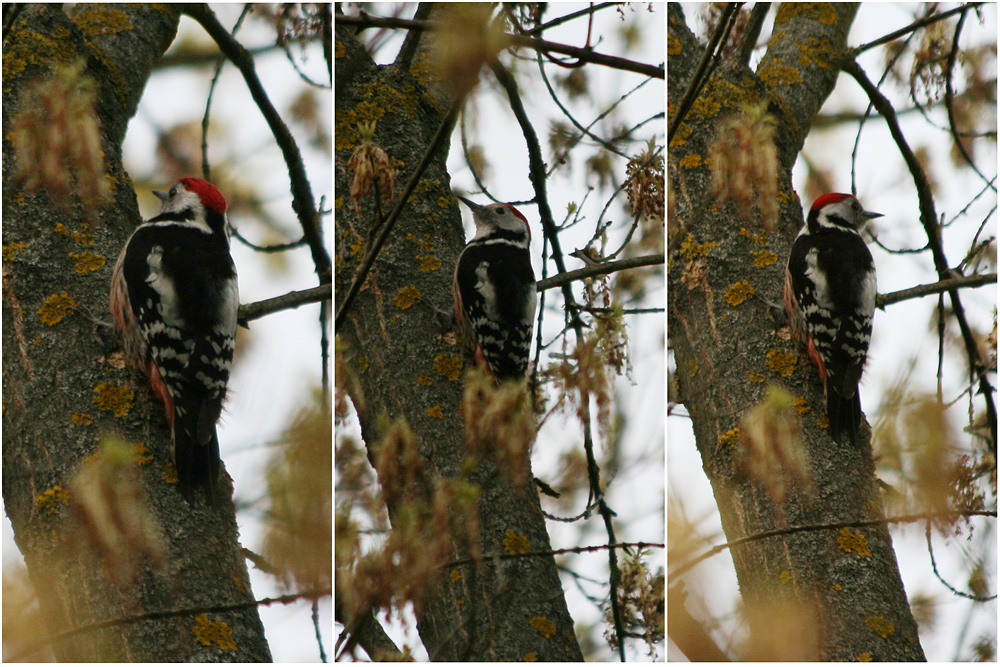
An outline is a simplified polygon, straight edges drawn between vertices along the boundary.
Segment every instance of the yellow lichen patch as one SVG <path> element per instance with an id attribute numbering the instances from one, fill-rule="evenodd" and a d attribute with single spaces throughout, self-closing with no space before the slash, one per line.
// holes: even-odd
<path id="1" fill-rule="evenodd" d="M 733 447 L 741 441 L 741 432 L 739 428 L 733 428 L 721 435 L 719 440 L 721 445 Z"/>
<path id="2" fill-rule="evenodd" d="M 710 250 L 718 246 L 718 243 L 714 242 L 699 243 L 690 235 L 682 242 L 680 251 L 682 256 L 686 259 L 691 260 L 708 256 Z"/>
<path id="3" fill-rule="evenodd" d="M 423 239 L 421 239 L 411 232 L 406 235 L 407 241 L 412 242 L 425 251 L 433 251 L 434 245 L 426 235 Z"/>
<path id="4" fill-rule="evenodd" d="M 802 415 L 807 413 L 811 411 L 811 407 L 808 403 L 804 397 L 800 396 L 794 400 L 794 407 L 798 413 L 798 414 Z"/>
<path id="5" fill-rule="evenodd" d="M 459 582 L 463 578 L 461 573 L 456 567 L 449 572 L 449 577 L 453 584 Z"/>
<path id="6" fill-rule="evenodd" d="M 455 381 L 460 379 L 464 364 L 461 359 L 442 353 L 434 357 L 434 369 L 438 374 L 443 376 L 450 380 Z"/>
<path id="7" fill-rule="evenodd" d="M 408 309 L 422 297 L 420 290 L 415 285 L 409 285 L 401 288 L 394 298 L 394 302 L 399 309 L 404 310 Z"/>
<path id="8" fill-rule="evenodd" d="M 431 255 L 425 255 L 419 256 L 418 254 L 417 258 L 420 262 L 419 269 L 422 272 L 432 272 L 438 270 L 442 265 L 442 261 L 438 258 Z"/>
<path id="9" fill-rule="evenodd" d="M 668 56 L 672 56 L 679 55 L 682 50 L 681 42 L 675 37 L 668 35 L 667 48 L 667 52 Z"/>
<path id="10" fill-rule="evenodd" d="M 750 255 L 754 258 L 754 267 L 764 267 L 772 265 L 778 260 L 778 256 L 774 252 L 762 250 L 760 251 L 750 251 Z"/>
<path id="11" fill-rule="evenodd" d="M 749 234 L 749 237 L 752 242 L 757 245 L 768 246 L 770 242 L 768 235 L 760 232 L 755 234 Z"/>
<path id="12" fill-rule="evenodd" d="M 28 247 L 28 243 L 16 242 L 4 244 L 2 248 L 2 258 L 4 262 L 11 262 L 15 260 L 18 251 Z"/>
<path id="13" fill-rule="evenodd" d="M 71 417 L 71 422 L 75 425 L 90 425 L 92 422 L 91 415 L 86 413 L 74 413 Z"/>
<path id="14" fill-rule="evenodd" d="M 719 114 L 722 108 L 722 104 L 717 95 L 711 95 L 701 94 L 692 105 L 689 114 L 691 118 L 698 119 L 705 119 L 712 118 Z"/>
<path id="15" fill-rule="evenodd" d="M 556 626 L 544 616 L 535 616 L 530 619 L 531 626 L 540 633 L 546 639 L 550 638 L 556 634 L 557 630 Z"/>
<path id="16" fill-rule="evenodd" d="M 230 577 L 235 586 L 240 592 L 245 593 L 249 590 L 246 585 L 238 576 L 234 575 Z"/>
<path id="17" fill-rule="evenodd" d="M 782 570 L 779 575 L 779 579 L 781 583 L 786 584 L 792 582 L 794 578 L 790 571 L 786 570 Z"/>
<path id="18" fill-rule="evenodd" d="M 528 551 L 530 547 L 530 540 L 524 535 L 517 535 L 512 529 L 506 529 L 503 541 L 504 550 L 508 553 L 523 553 Z"/>
<path id="19" fill-rule="evenodd" d="M 433 378 L 426 376 L 418 376 L 417 381 L 419 385 L 426 386 L 431 386 L 433 383 Z"/>
<path id="20" fill-rule="evenodd" d="M 76 306 L 76 302 L 65 291 L 60 294 L 49 296 L 37 311 L 42 323 L 48 326 L 52 326 L 60 322 L 67 314 L 71 313 Z"/>
<path id="21" fill-rule="evenodd" d="M 695 377 L 697 374 L 699 369 L 699 365 L 697 361 L 691 358 L 688 363 L 688 370 L 691 377 Z"/>
<path id="22" fill-rule="evenodd" d="M 802 82 L 802 75 L 801 71 L 791 66 L 786 65 L 779 60 L 781 59 L 774 59 L 767 66 L 759 69 L 758 74 L 764 82 L 768 84 L 772 88 L 776 86 L 798 84 Z"/>
<path id="23" fill-rule="evenodd" d="M 143 466 L 147 465 L 153 461 L 154 457 L 145 444 L 140 442 L 134 445 L 130 448 L 130 452 L 136 465 Z"/>
<path id="24" fill-rule="evenodd" d="M 841 528 L 837 540 L 838 545 L 841 550 L 849 553 L 853 551 L 862 556 L 874 556 L 868 547 L 868 540 L 862 533 L 853 533 L 847 528 Z"/>
<path id="25" fill-rule="evenodd" d="M 799 65 L 804 68 L 812 66 L 818 67 L 829 70 L 833 67 L 832 63 L 838 54 L 837 50 L 833 46 L 828 40 L 816 38 L 809 38 L 800 43 L 799 46 L 801 53 L 799 57 Z M 820 4 L 818 3 L 807 3 L 810 4 Z"/>
<path id="26" fill-rule="evenodd" d="M 173 463 L 168 463 L 162 476 L 163 481 L 169 484 L 177 484 L 179 480 L 175 467 Z"/>
<path id="27" fill-rule="evenodd" d="M 351 244 L 350 249 L 350 253 L 352 257 L 359 258 L 361 257 L 364 251 L 364 243 L 362 239 L 357 239 Z"/>
<path id="28" fill-rule="evenodd" d="M 70 237 L 79 245 L 93 245 L 93 234 L 88 230 L 70 233 Z"/>
<path id="29" fill-rule="evenodd" d="M 741 281 L 732 285 L 725 294 L 724 297 L 729 305 L 734 307 L 740 305 L 746 300 L 748 296 L 753 294 L 756 290 L 746 281 Z"/>
<path id="30" fill-rule="evenodd" d="M 35 498 L 35 504 L 41 511 L 51 515 L 57 514 L 60 510 L 68 505 L 69 496 L 69 492 L 65 489 L 59 486 L 54 486 L 41 494 Z"/>
<path id="31" fill-rule="evenodd" d="M 748 380 L 755 383 L 760 383 L 764 382 L 765 378 L 764 374 L 760 373 L 748 373 Z"/>
<path id="32" fill-rule="evenodd" d="M 211 622 L 206 614 L 200 614 L 195 617 L 195 624 L 192 628 L 192 633 L 196 641 L 205 646 L 210 646 L 214 643 L 224 650 L 237 650 L 237 646 L 232 639 L 232 629 L 223 621 Z"/>
<path id="33" fill-rule="evenodd" d="M 835 590 L 839 591 L 843 590 L 842 584 L 836 583 L 831 587 Z"/>
<path id="34" fill-rule="evenodd" d="M 873 660 L 871 654 L 867 652 L 864 652 L 857 657 L 857 662 L 870 662 Z"/>
<path id="35" fill-rule="evenodd" d="M 431 407 L 427 409 L 427 416 L 433 418 L 443 419 L 444 417 L 443 409 L 440 405 L 436 405 Z"/>
<path id="36" fill-rule="evenodd" d="M 96 254 L 90 251 L 85 251 L 81 253 L 69 253 L 69 256 L 77 262 L 74 268 L 75 272 L 79 274 L 84 274 L 101 269 L 106 263 L 106 259 L 102 256 Z"/>
<path id="37" fill-rule="evenodd" d="M 380 121 L 386 114 L 399 113 L 411 118 L 415 117 L 419 96 L 413 83 L 396 86 L 388 86 L 382 80 L 358 85 L 356 99 L 363 100 L 353 109 L 338 109 L 335 133 L 337 151 L 353 149 L 361 138 L 357 128 L 359 122 Z"/>
<path id="38" fill-rule="evenodd" d="M 675 148 L 686 144 L 688 139 L 689 139 L 695 130 L 686 124 L 682 124 L 680 128 L 676 131 L 673 139 L 670 143 L 670 148 Z"/>
<path id="39" fill-rule="evenodd" d="M 783 377 L 790 377 L 796 369 L 798 364 L 798 358 L 796 354 L 777 350 L 771 350 L 766 355 L 766 360 L 765 365 L 771 371 L 779 374 Z"/>
<path id="40" fill-rule="evenodd" d="M 522 661 L 529 662 L 534 662 L 538 661 L 537 655 L 534 652 L 530 652 L 522 657 Z"/>
<path id="41" fill-rule="evenodd" d="M 686 168 L 696 168 L 702 165 L 703 161 L 700 155 L 694 154 L 689 154 L 680 160 L 679 163 L 680 166 Z"/>
<path id="42" fill-rule="evenodd" d="M 882 616 L 869 616 L 865 621 L 866 625 L 884 639 L 886 639 L 895 633 L 894 625 Z"/>
<path id="43" fill-rule="evenodd" d="M 28 64 L 34 64 L 47 69 L 52 67 L 54 63 L 69 63 L 75 53 L 71 47 L 74 41 L 68 27 L 58 26 L 46 33 L 37 30 L 27 31 L 21 31 L 20 35 L 23 48 L 18 50 L 19 57 L 5 53 L 3 60 L 3 81 L 8 82 L 12 76 L 24 70 Z"/>
<path id="44" fill-rule="evenodd" d="M 117 385 L 111 382 L 101 382 L 94 389 L 93 403 L 101 410 L 113 412 L 116 417 L 122 417 L 128 414 L 134 403 L 134 391 L 129 385 Z"/>
<path id="45" fill-rule="evenodd" d="M 434 68 L 431 64 L 431 59 L 426 51 L 415 61 L 411 65 L 409 71 L 412 76 L 423 83 L 431 82 L 436 80 Z"/>
<path id="46" fill-rule="evenodd" d="M 106 34 L 113 34 L 132 29 L 132 25 L 127 14 L 123 11 L 110 9 L 106 6 L 102 9 L 83 12 L 75 18 L 77 24 L 85 34 L 92 36 Z"/>

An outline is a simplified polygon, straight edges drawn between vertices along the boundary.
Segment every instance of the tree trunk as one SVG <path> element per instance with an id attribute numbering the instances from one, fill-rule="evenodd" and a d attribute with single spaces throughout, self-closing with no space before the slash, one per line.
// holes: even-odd
<path id="1" fill-rule="evenodd" d="M 121 367 L 119 342 L 107 323 L 110 275 L 119 250 L 140 219 L 135 196 L 121 162 L 121 144 L 152 67 L 174 38 L 180 14 L 170 5 L 83 5 L 72 19 L 57 5 L 26 5 L 4 41 L 3 286 L 3 499 L 50 632 L 59 636 L 53 646 L 57 660 L 70 662 L 269 661 L 270 654 L 253 598 L 229 494 L 214 510 L 199 499 L 189 506 L 170 479 L 170 435 L 162 405 L 151 396 L 140 373 Z M 84 206 L 78 197 L 65 208 L 56 206 L 50 190 L 29 191 L 15 175 L 16 162 L 27 158 L 11 149 L 11 122 L 31 100 L 21 93 L 62 66 L 80 60 L 85 63 L 84 75 L 96 81 L 96 104 L 104 173 L 97 175 L 112 184 L 110 197 L 95 209 Z M 137 462 L 113 462 L 99 444 L 112 434 L 132 445 Z M 65 120 L 53 119 L 48 133 L 66 132 Z"/>
<path id="2" fill-rule="evenodd" d="M 803 221 L 798 197 L 791 189 L 791 170 L 813 118 L 833 88 L 856 5 L 792 3 L 779 7 L 767 53 L 756 72 L 732 58 L 720 63 L 670 144 L 671 224 L 668 325 L 676 362 L 680 398 L 689 411 L 705 473 L 710 478 L 728 541 L 778 529 L 880 519 L 882 514 L 868 434 L 854 447 L 835 444 L 817 422 L 825 404 L 815 368 L 805 364 L 803 351 L 777 333 L 785 315 L 765 303 L 781 301 L 784 266 L 790 244 Z M 888 662 L 924 659 L 885 524 L 872 527 L 820 528 L 748 541 L 731 550 L 752 633 L 747 658 L 837 661 L 868 659 Z M 777 230 L 768 233 L 755 217 L 738 213 L 736 205 L 718 202 L 712 192 L 712 169 L 705 160 L 718 129 L 731 114 L 745 114 L 750 106 L 763 107 L 777 119 L 777 200 L 780 210 Z M 812 485 L 795 482 L 788 470 L 771 475 L 791 490 L 783 500 L 745 470 L 749 455 L 736 429 L 746 430 L 743 415 L 764 400 L 772 381 L 803 397 L 811 410 L 802 416 L 803 448 Z M 671 114 L 675 112 L 705 50 L 688 30 L 680 6 L 669 4 L 668 82 Z M 797 366 L 773 364 L 773 353 L 800 355 Z M 745 280 L 755 297 L 743 300 L 730 297 Z"/>
<path id="3" fill-rule="evenodd" d="M 387 486 L 377 452 L 390 424 L 406 423 L 413 433 L 420 460 L 411 486 L 385 489 L 388 495 L 406 493 L 405 501 L 432 508 L 436 492 L 451 485 L 467 484 L 477 498 L 469 531 L 455 527 L 469 525 L 457 506 L 447 507 L 451 547 L 416 610 L 420 635 L 432 660 L 441 661 L 577 661 L 582 660 L 553 557 L 491 558 L 516 553 L 522 545 L 535 552 L 551 548 L 534 483 L 516 484 L 499 472 L 494 458 L 486 456 L 471 473 L 462 468 L 468 459 L 461 408 L 463 381 L 460 361 L 463 355 L 450 332 L 452 268 L 465 241 L 459 211 L 448 183 L 446 142 L 436 155 L 395 226 L 357 298 L 338 329 L 338 344 L 359 383 L 352 396 L 370 458 Z M 360 142 L 357 123 L 378 121 L 374 141 L 401 168 L 394 191 L 398 194 L 420 160 L 451 103 L 432 91 L 424 51 L 434 32 L 411 33 L 394 65 L 377 67 L 352 36 L 350 29 L 336 28 L 336 191 L 347 194 L 355 174 L 347 169 L 348 160 Z M 371 240 L 372 225 L 396 203 L 383 204 L 381 212 L 365 197 L 361 214 L 347 197 L 338 201 L 336 227 L 338 307 Z M 400 513 L 401 502 L 388 502 L 394 531 L 412 527 Z M 470 562 L 442 568 L 446 562 L 472 558 Z"/>

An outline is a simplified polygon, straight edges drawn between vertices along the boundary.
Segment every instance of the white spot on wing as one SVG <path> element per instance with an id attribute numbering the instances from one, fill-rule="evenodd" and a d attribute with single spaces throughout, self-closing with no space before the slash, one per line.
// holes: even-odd
<path id="1" fill-rule="evenodd" d="M 160 302 L 158 308 L 162 320 L 168 325 L 181 328 L 185 327 L 185 322 L 180 313 L 178 298 L 173 281 L 162 271 L 162 264 L 163 250 L 162 246 L 154 245 L 147 256 L 146 260 L 149 271 L 145 281 L 155 291 L 160 295 Z"/>

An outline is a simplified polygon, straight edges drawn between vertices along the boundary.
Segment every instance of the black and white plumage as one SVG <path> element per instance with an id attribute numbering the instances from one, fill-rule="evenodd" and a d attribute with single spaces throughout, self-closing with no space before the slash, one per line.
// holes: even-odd
<path id="1" fill-rule="evenodd" d="M 460 196 L 459 198 L 471 209 L 477 232 L 462 252 L 456 265 L 454 284 L 455 315 L 460 334 L 465 344 L 474 349 L 477 362 L 499 381 L 524 378 L 528 368 L 537 296 L 530 256 L 530 230 L 526 219 L 512 204 L 500 203 L 482 206 Z"/>
<path id="2" fill-rule="evenodd" d="M 175 465 L 182 491 L 190 501 L 194 488 L 204 488 L 209 502 L 214 504 L 214 491 L 220 468 L 219 444 L 216 428 L 226 394 L 233 359 L 239 302 L 236 268 L 230 253 L 226 200 L 214 185 L 201 179 L 184 177 L 168 192 L 154 192 L 162 201 L 160 213 L 137 228 L 124 247 L 115 265 L 111 294 L 111 309 L 117 330 L 122 334 L 127 362 L 147 373 L 153 393 L 164 402 L 172 433 Z"/>
<path id="3" fill-rule="evenodd" d="M 807 217 L 806 223 L 794 241 L 786 268 L 784 296 L 792 331 L 796 338 L 807 347 L 810 360 L 818 366 L 821 380 L 824 384 L 831 435 L 838 441 L 845 432 L 851 443 L 856 443 L 861 419 L 861 407 L 858 387 L 866 361 L 872 330 L 876 293 L 876 273 L 872 256 L 859 232 L 869 220 L 882 214 L 865 211 L 854 196 L 829 192 L 815 200 Z"/>

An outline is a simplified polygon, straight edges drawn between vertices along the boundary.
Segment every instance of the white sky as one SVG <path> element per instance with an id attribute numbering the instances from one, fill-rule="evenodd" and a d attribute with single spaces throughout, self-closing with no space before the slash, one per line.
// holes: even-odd
<path id="1" fill-rule="evenodd" d="M 870 423 L 875 424 L 886 388 L 896 382 L 911 360 L 917 360 L 910 390 L 934 393 L 938 339 L 926 327 L 937 301 L 934 297 L 903 302 L 876 313 L 868 366 L 861 387 L 863 409 Z M 921 525 L 890 529 L 903 580 L 910 600 L 919 594 L 937 595 L 937 623 L 933 629 L 921 628 L 921 642 L 927 658 L 931 661 L 954 661 L 958 643 L 966 650 L 982 635 L 997 637 L 996 600 L 980 605 L 952 596 L 933 575 Z M 873 222 L 881 242 L 890 248 L 919 247 L 926 243 L 912 181 L 884 124 L 875 114 L 864 127 L 855 169 L 859 199 L 866 208 L 886 215 Z M 701 463 L 687 417 L 672 417 L 668 425 L 668 487 L 671 497 L 682 498 L 688 518 L 699 523 L 702 534 L 714 535 L 713 544 L 725 542 L 710 485 L 701 470 Z M 924 146 L 930 150 L 937 212 L 950 221 L 984 186 L 969 170 L 955 168 L 949 155 L 950 141 L 945 131 L 934 129 L 916 112 L 900 116 L 903 130 L 912 148 Z M 967 590 L 968 564 L 961 556 L 967 551 L 979 554 L 981 541 L 994 545 L 986 567 L 988 592 L 996 592 L 996 534 L 993 519 L 973 519 L 976 529 L 974 541 L 934 539 L 934 554 L 940 572 L 956 589 Z M 739 594 L 730 554 L 723 552 L 691 572 L 713 618 L 721 620 L 725 634 L 732 634 Z M 835 189 L 850 193 L 851 157 L 857 124 L 808 136 L 803 152 L 815 163 L 824 164 L 839 178 Z M 891 255 L 872 244 L 881 294 L 937 281 L 930 255 Z M 848 43 L 856 47 L 912 23 L 915 4 L 863 3 L 855 19 Z M 995 192 L 973 205 L 969 216 L 943 232 L 946 255 L 953 267 L 964 257 L 977 228 L 982 220 L 990 219 L 980 239 L 997 236 Z M 962 291 L 962 301 L 973 330 L 989 332 L 997 299 L 996 286 Z M 866 99 L 860 85 L 843 73 L 820 114 L 863 109 Z M 982 23 L 971 14 L 966 21 L 962 46 L 996 40 L 996 4 L 986 4 Z M 965 388 L 961 361 L 951 354 L 945 361 L 944 400 L 955 400 Z M 983 140 L 976 144 L 976 163 L 988 178 L 996 178 L 996 147 Z M 871 80 L 878 81 L 884 66 L 881 48 L 862 54 L 859 61 Z M 967 399 L 958 401 L 948 413 L 960 443 L 968 440 L 959 431 L 966 423 Z M 898 109 L 911 107 L 903 92 L 888 84 L 881 88 Z M 801 157 L 793 172 L 793 185 L 801 197 L 806 170 Z M 937 126 L 947 128 L 946 112 L 938 107 L 930 113 Z M 767 42 L 773 22 L 773 7 L 758 44 Z M 686 3 L 684 10 L 690 25 L 699 8 Z M 750 66 L 755 68 L 763 51 L 757 50 Z M 684 659 L 672 646 L 669 659 Z M 764 296 L 780 303 L 780 293 Z M 943 4 L 940 12 L 955 5 Z M 946 32 L 950 37 L 954 20 Z"/>

